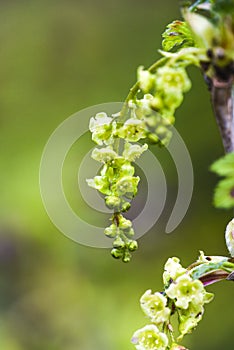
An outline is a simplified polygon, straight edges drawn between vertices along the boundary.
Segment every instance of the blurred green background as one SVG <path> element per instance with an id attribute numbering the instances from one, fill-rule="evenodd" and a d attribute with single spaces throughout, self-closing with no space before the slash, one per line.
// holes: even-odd
<path id="1" fill-rule="evenodd" d="M 0 23 L 0 130 L 1 162 L 0 185 L 1 190 L 0 231 L 0 348 L 6 350 L 81 350 L 100 349 L 105 350 L 134 349 L 130 342 L 133 331 L 147 323 L 139 306 L 139 298 L 146 289 L 160 290 L 163 265 L 168 257 L 177 255 L 185 266 L 196 259 L 200 249 L 211 255 L 227 255 L 224 240 L 224 229 L 232 214 L 214 209 L 211 204 L 213 188 L 217 179 L 209 171 L 209 165 L 224 152 L 211 110 L 208 93 L 199 72 L 194 69 L 188 70 L 193 82 L 193 90 L 187 94 L 183 105 L 177 113 L 177 128 L 187 145 L 193 162 L 195 179 L 193 199 L 185 219 L 172 234 L 165 234 L 165 226 L 175 199 L 177 188 L 177 178 L 173 163 L 165 151 L 152 147 L 162 164 L 168 181 L 168 193 L 167 204 L 162 216 L 156 226 L 139 240 L 140 250 L 135 253 L 131 263 L 126 265 L 111 258 L 108 250 L 85 247 L 73 242 L 64 236 L 53 226 L 43 207 L 38 183 L 40 159 L 45 144 L 53 130 L 70 115 L 86 107 L 105 102 L 122 101 L 136 78 L 135 72 L 140 63 L 148 67 L 158 56 L 162 31 L 169 22 L 180 17 L 177 1 L 103 0 L 55 0 L 7 1 L 1 0 Z M 203 322 L 185 342 L 190 349 L 213 350 L 232 348 L 233 314 L 233 285 L 228 281 L 209 287 L 215 294 L 215 301 L 208 305 Z M 76 179 L 79 151 L 83 146 L 79 145 L 74 149 L 66 168 L 67 190 L 76 211 L 84 211 L 84 205 L 77 193 Z M 84 146 L 90 144 L 89 138 L 83 138 Z M 93 213 L 95 219 L 99 214 Z"/>

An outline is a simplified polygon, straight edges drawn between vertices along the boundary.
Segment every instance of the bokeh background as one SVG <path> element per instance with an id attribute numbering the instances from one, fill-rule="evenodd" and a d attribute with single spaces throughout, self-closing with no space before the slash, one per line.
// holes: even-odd
<path id="1" fill-rule="evenodd" d="M 131 263 L 126 265 L 111 258 L 108 250 L 91 248 L 79 245 L 65 237 L 53 226 L 42 205 L 39 187 L 39 164 L 44 145 L 55 128 L 70 115 L 86 107 L 105 102 L 122 101 L 136 78 L 136 68 L 141 64 L 148 67 L 159 55 L 156 50 L 160 47 L 162 31 L 169 22 L 180 17 L 177 1 L 171 0 L 158 1 L 122 0 L 54 0 L 8 1 L 0 0 L 0 140 L 1 154 L 0 191 L 1 195 L 0 224 L 0 348 L 6 350 L 82 350 L 99 349 L 106 350 L 133 349 L 130 340 L 133 332 L 147 322 L 139 306 L 139 298 L 146 289 L 160 290 L 163 265 L 168 257 L 177 255 L 185 266 L 194 261 L 200 249 L 211 255 L 227 255 L 224 239 L 224 228 L 233 213 L 215 210 L 211 205 L 213 188 L 217 180 L 209 171 L 209 165 L 224 152 L 211 110 L 208 93 L 199 71 L 192 69 L 188 70 L 193 82 L 193 90 L 187 94 L 183 105 L 177 113 L 177 128 L 187 145 L 193 162 L 195 179 L 193 199 L 185 219 L 172 234 L 165 234 L 165 226 L 177 192 L 177 178 L 173 163 L 166 151 L 152 147 L 163 167 L 168 180 L 168 193 L 167 204 L 162 216 L 156 226 L 139 240 L 140 249 L 135 253 Z M 197 330 L 184 341 L 190 349 L 211 350 L 232 349 L 233 315 L 233 297 L 234 285 L 228 281 L 209 287 L 215 294 L 215 300 L 207 306 L 204 319 Z M 85 206 L 78 194 L 77 183 L 77 169 L 81 156 L 82 144 L 75 146 L 67 162 L 65 174 L 66 189 L 75 211 L 85 216 Z M 85 147 L 91 142 L 87 136 L 83 141 Z M 88 216 L 99 220 L 96 213 Z"/>

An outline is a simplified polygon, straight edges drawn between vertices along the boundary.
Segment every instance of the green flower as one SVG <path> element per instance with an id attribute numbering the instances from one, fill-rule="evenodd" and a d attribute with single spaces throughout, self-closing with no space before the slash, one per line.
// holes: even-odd
<path id="1" fill-rule="evenodd" d="M 148 115 L 152 113 L 152 109 L 153 105 L 154 102 L 158 102 L 158 105 L 160 105 L 160 101 L 155 101 L 155 99 L 153 95 L 151 94 L 145 94 L 142 99 L 136 100 L 136 105 L 137 107 L 135 111 L 137 117 L 141 119 Z"/>
<path id="2" fill-rule="evenodd" d="M 145 144 L 142 146 L 135 144 L 126 143 L 124 148 L 123 155 L 124 158 L 131 162 L 136 160 L 136 158 L 139 158 L 143 152 L 144 152 L 148 149 L 148 145 L 146 144 Z"/>
<path id="3" fill-rule="evenodd" d="M 188 308 L 186 310 L 182 309 L 178 309 L 179 317 L 179 329 L 180 335 L 177 340 L 182 340 L 183 336 L 191 332 L 198 324 L 201 320 L 203 316 L 204 312 L 204 308 L 203 305 L 199 304 L 190 303 Z M 209 293 L 205 293 L 204 296 L 204 303 L 206 303 L 210 302 L 213 298 L 213 294 Z"/>
<path id="4" fill-rule="evenodd" d="M 137 241 L 133 240 L 130 240 L 127 245 L 128 250 L 132 252 L 137 250 L 138 249 L 138 245 Z"/>
<path id="5" fill-rule="evenodd" d="M 176 93 L 174 89 L 168 89 L 170 90 L 166 91 L 163 97 L 164 105 L 164 107 L 170 111 L 170 114 L 173 114 L 178 107 L 180 106 L 183 101 L 183 95 L 182 91 L 178 90 L 177 89 Z"/>
<path id="6" fill-rule="evenodd" d="M 162 293 L 157 292 L 153 294 L 151 290 L 147 290 L 144 294 L 140 299 L 141 307 L 145 314 L 149 317 L 152 322 L 158 324 L 163 323 L 168 321 L 171 313 L 171 311 L 167 306 L 166 308 L 167 302 L 167 298 L 161 294 Z"/>
<path id="7" fill-rule="evenodd" d="M 131 229 L 132 227 L 132 222 L 129 220 L 125 218 L 121 215 L 120 214 L 118 218 L 119 222 L 119 227 L 123 230 L 127 230 L 127 231 Z"/>
<path id="8" fill-rule="evenodd" d="M 186 309 L 189 307 L 189 303 L 191 302 L 195 304 L 199 304 L 202 305 L 204 301 L 205 290 L 202 283 L 198 280 L 192 280 L 191 276 L 185 275 L 181 275 L 183 276 L 178 277 L 175 282 L 171 283 L 168 289 L 166 289 L 166 293 L 169 298 L 175 300 L 175 305 L 179 308 Z"/>
<path id="9" fill-rule="evenodd" d="M 92 152 L 92 153 L 91 157 L 95 160 L 103 163 L 108 162 L 118 157 L 117 153 L 113 150 L 112 146 L 107 146 L 107 147 L 99 149 L 100 148 L 95 148 Z"/>
<path id="10" fill-rule="evenodd" d="M 109 227 L 105 228 L 104 232 L 106 236 L 111 238 L 115 238 L 118 233 L 118 229 L 116 225 L 115 224 L 111 224 Z"/>
<path id="11" fill-rule="evenodd" d="M 180 320 L 179 328 L 180 336 L 178 337 L 178 341 L 180 341 L 183 339 L 184 335 L 191 333 L 196 327 L 200 321 L 202 317 L 203 316 L 198 316 L 197 318 L 189 317 L 181 317 Z"/>
<path id="12" fill-rule="evenodd" d="M 114 248 L 123 249 L 125 248 L 125 243 L 121 236 L 119 234 L 115 240 L 114 239 L 113 246 Z"/>
<path id="13" fill-rule="evenodd" d="M 192 332 L 192 331 L 198 324 L 201 320 L 204 313 L 204 309 L 203 304 L 208 303 L 213 299 L 213 294 L 209 293 L 207 293 L 204 291 L 203 295 L 203 299 L 202 303 L 195 303 L 194 301 L 189 303 L 189 305 L 187 309 L 180 309 L 178 310 L 179 316 L 179 329 L 180 335 L 177 340 L 181 340 L 184 336 L 185 335 Z M 194 293 L 196 293 L 195 289 L 194 288 Z"/>
<path id="14" fill-rule="evenodd" d="M 187 270 L 181 266 L 180 261 L 177 257 L 173 257 L 168 259 L 164 267 L 165 272 L 163 274 L 163 280 L 165 285 L 166 285 L 171 281 L 169 280 L 174 280 L 180 276 L 187 272 Z"/>
<path id="15" fill-rule="evenodd" d="M 131 164 L 129 161 L 125 161 L 125 163 L 124 163 L 119 167 L 118 171 L 119 177 L 128 176 L 133 176 L 135 171 L 135 169 Z"/>
<path id="16" fill-rule="evenodd" d="M 229 223 L 226 228 L 225 236 L 226 242 L 227 247 L 232 257 L 234 257 L 234 219 L 232 219 Z"/>
<path id="17" fill-rule="evenodd" d="M 145 130 L 145 125 L 143 121 L 136 118 L 131 118 L 126 121 L 123 126 L 118 129 L 117 129 L 116 133 L 118 137 L 125 139 L 126 141 L 135 142 L 139 141 L 141 139 L 146 137 Z"/>
<path id="18" fill-rule="evenodd" d="M 121 204 L 121 199 L 118 197 L 114 195 L 110 195 L 110 196 L 105 197 L 105 202 L 107 207 L 111 209 L 116 209 L 120 208 Z"/>
<path id="19" fill-rule="evenodd" d="M 111 195 L 112 193 L 111 188 L 110 190 L 110 185 L 108 177 L 104 176 L 95 176 L 94 179 L 87 179 L 86 181 L 89 186 L 97 190 L 102 193 L 107 195 Z"/>
<path id="20" fill-rule="evenodd" d="M 177 67 L 175 68 L 165 66 L 158 69 L 156 77 L 157 89 L 162 90 L 163 90 L 167 93 L 173 92 L 176 94 L 180 92 L 187 92 L 191 87 L 191 82 L 184 68 Z"/>
<path id="21" fill-rule="evenodd" d="M 140 179 L 139 177 L 127 176 L 122 176 L 116 183 L 116 190 L 119 196 L 121 196 L 132 197 L 136 195 L 137 191 L 137 187 Z"/>
<path id="22" fill-rule="evenodd" d="M 106 113 L 103 112 L 101 113 L 96 114 L 96 116 L 90 119 L 89 128 L 92 133 L 92 140 L 98 144 L 103 146 L 103 143 L 108 144 L 112 143 L 113 142 L 112 133 L 112 128 L 113 128 L 112 124 L 113 118 L 109 117 L 108 117 Z"/>
<path id="23" fill-rule="evenodd" d="M 132 338 L 132 342 L 137 350 L 166 350 L 166 349 L 168 345 L 168 339 L 165 333 L 160 332 L 156 325 L 148 325 L 143 328 L 136 331 L 133 336 Z"/>
<path id="24" fill-rule="evenodd" d="M 151 73 L 147 70 L 146 69 L 145 71 L 143 66 L 140 66 L 137 71 L 137 74 L 138 80 L 140 84 L 140 88 L 141 88 L 143 92 L 147 93 L 148 92 L 154 87 L 155 81 L 155 75 Z"/>

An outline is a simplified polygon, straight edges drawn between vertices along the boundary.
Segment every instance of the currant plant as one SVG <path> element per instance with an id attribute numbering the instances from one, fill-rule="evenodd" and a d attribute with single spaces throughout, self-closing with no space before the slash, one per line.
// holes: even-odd
<path id="1" fill-rule="evenodd" d="M 111 116 L 101 112 L 91 118 L 89 126 L 93 141 L 99 146 L 92 151 L 92 158 L 102 164 L 100 173 L 92 179 L 87 180 L 88 184 L 102 194 L 107 207 L 113 210 L 110 226 L 105 229 L 105 235 L 113 239 L 112 257 L 128 262 L 131 258 L 131 254 L 138 246 L 134 236 L 134 229 L 131 221 L 125 218 L 125 213 L 130 209 L 132 201 L 136 195 L 140 178 L 135 175 L 134 161 L 146 151 L 149 144 L 156 144 L 160 147 L 167 145 L 171 139 L 176 110 L 183 101 L 184 95 L 192 86 L 186 70 L 189 65 L 195 66 L 202 72 L 210 93 L 213 109 L 220 131 L 226 156 L 211 165 L 211 170 L 224 178 L 218 183 L 214 197 L 214 203 L 216 207 L 229 209 L 234 207 L 234 91 L 233 87 L 234 73 L 234 0 L 199 0 L 197 1 L 180 1 L 183 20 L 176 20 L 169 24 L 163 34 L 162 47 L 159 51 L 162 57 L 147 69 L 141 66 L 137 70 L 137 82 L 130 90 L 121 111 Z M 225 236 L 227 246 L 231 257 L 217 256 L 207 256 L 201 251 L 197 261 L 186 268 L 181 265 L 177 257 L 169 258 L 164 266 L 162 291 L 158 292 L 146 291 L 140 299 L 141 308 L 149 320 L 149 324 L 135 332 L 132 338 L 132 342 L 137 350 L 181 350 L 186 349 L 180 343 L 185 335 L 192 332 L 201 320 L 204 313 L 204 305 L 213 300 L 213 294 L 206 292 L 206 286 L 221 280 L 234 280 L 234 218 L 226 227 Z"/>

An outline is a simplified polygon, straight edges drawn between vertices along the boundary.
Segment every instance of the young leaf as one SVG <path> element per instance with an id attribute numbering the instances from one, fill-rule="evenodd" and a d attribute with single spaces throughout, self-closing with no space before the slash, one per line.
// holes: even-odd
<path id="1" fill-rule="evenodd" d="M 210 169 L 215 173 L 221 176 L 232 176 L 234 179 L 234 153 L 230 153 L 225 156 L 221 158 L 213 163 Z"/>
<path id="2" fill-rule="evenodd" d="M 211 166 L 211 170 L 217 174 L 221 176 L 225 176 L 224 180 L 219 181 L 218 185 L 216 187 L 214 195 L 214 205 L 219 208 L 222 208 L 229 209 L 234 207 L 234 153 L 230 153 L 218 160 Z"/>
<path id="3" fill-rule="evenodd" d="M 174 21 L 168 25 L 166 30 L 165 31 L 162 35 L 163 38 L 162 45 L 164 51 L 176 52 L 183 48 L 196 46 L 194 41 L 193 36 L 188 26 L 185 22 L 177 20 L 175 21 Z"/>
<path id="4" fill-rule="evenodd" d="M 234 207 L 234 177 L 230 178 L 227 178 L 219 182 L 215 190 L 214 197 L 214 203 L 215 207 L 219 208 L 230 209 Z"/>

